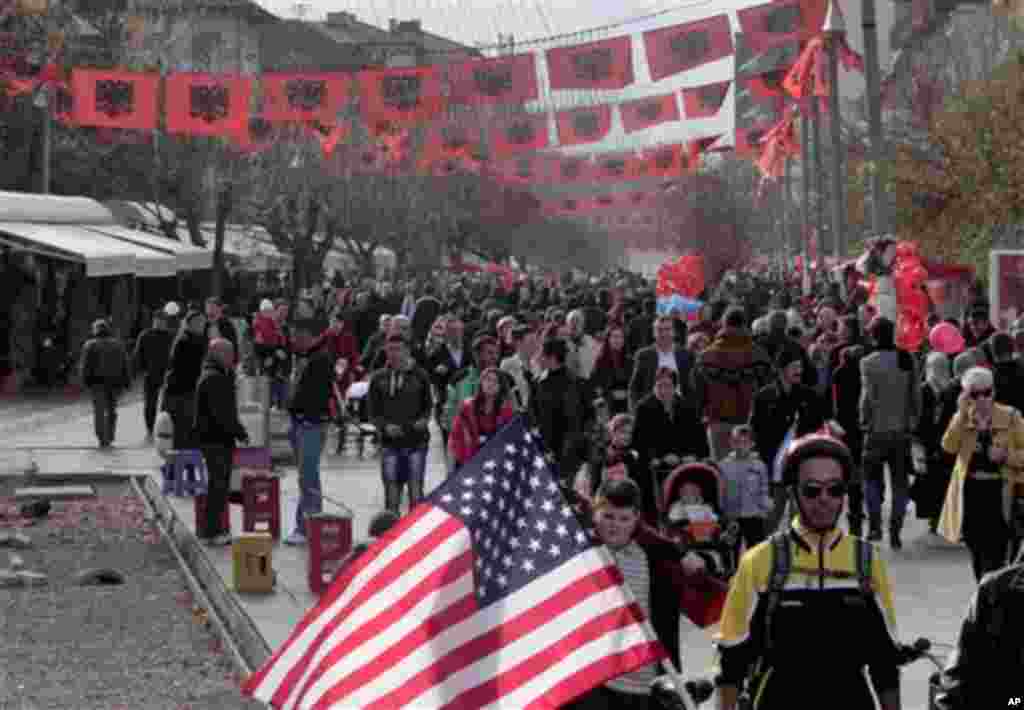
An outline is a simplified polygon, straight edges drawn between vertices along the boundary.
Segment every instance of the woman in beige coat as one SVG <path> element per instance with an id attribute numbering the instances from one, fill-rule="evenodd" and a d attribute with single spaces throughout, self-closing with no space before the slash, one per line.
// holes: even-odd
<path id="1" fill-rule="evenodd" d="M 1013 473 L 1024 467 L 1024 420 L 1017 409 L 994 403 L 994 385 L 992 372 L 976 366 L 964 373 L 958 409 L 943 437 L 942 444 L 945 451 L 957 457 L 953 473 L 946 495 L 939 524 L 939 533 L 952 543 L 965 542 L 971 554 L 974 573 L 979 581 L 984 574 L 1007 565 L 1011 532 L 1009 520 L 1014 486 Z"/>

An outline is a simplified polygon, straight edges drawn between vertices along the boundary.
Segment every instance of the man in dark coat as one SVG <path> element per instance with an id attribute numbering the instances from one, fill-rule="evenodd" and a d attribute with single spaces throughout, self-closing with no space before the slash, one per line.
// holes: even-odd
<path id="1" fill-rule="evenodd" d="M 663 315 L 656 318 L 653 323 L 654 344 L 637 352 L 634 357 L 634 369 L 630 384 L 630 408 L 635 409 L 641 400 L 653 391 L 655 376 L 659 369 L 666 368 L 675 371 L 680 392 L 686 395 L 691 374 L 692 360 L 690 353 L 676 342 L 674 320 L 669 316 Z"/>
<path id="2" fill-rule="evenodd" d="M 802 384 L 803 361 L 801 348 L 785 347 L 779 351 L 775 361 L 777 373 L 776 381 L 760 389 L 755 396 L 750 415 L 750 425 L 753 430 L 757 450 L 769 470 L 773 472 L 771 488 L 775 504 L 767 530 L 777 529 L 786 501 L 787 491 L 782 481 L 775 478 L 773 469 L 775 460 L 789 430 L 795 426 L 793 439 L 815 432 L 824 425 L 826 418 L 825 404 L 813 389 Z"/>
<path id="3" fill-rule="evenodd" d="M 563 481 L 572 481 L 581 462 L 579 451 L 583 413 L 583 404 L 577 380 L 566 368 L 568 345 L 563 338 L 550 338 L 542 344 L 542 360 L 545 371 L 536 381 L 530 397 L 530 404 L 533 420 L 537 425 L 544 443 L 555 459 L 558 474 Z"/>
<path id="4" fill-rule="evenodd" d="M 154 315 L 152 327 L 143 331 L 137 340 L 133 356 L 134 369 L 136 373 L 144 372 L 144 416 L 147 432 L 146 439 L 149 444 L 153 439 L 153 432 L 160 389 L 163 384 L 174 336 L 167 326 L 167 319 L 161 310 Z"/>
<path id="5" fill-rule="evenodd" d="M 421 343 L 425 340 L 430 328 L 442 312 L 442 304 L 435 296 L 435 289 L 433 284 L 427 283 L 424 289 L 424 295 L 416 301 L 412 317 L 412 330 L 413 342 Z"/>
<path id="6" fill-rule="evenodd" d="M 209 482 L 206 511 L 206 543 L 212 546 L 223 546 L 231 543 L 230 532 L 221 528 L 221 518 L 227 504 L 236 442 L 247 443 L 249 437 L 238 415 L 234 368 L 235 352 L 233 345 L 223 337 L 210 342 L 207 354 L 196 389 L 194 429 L 195 438 L 205 461 Z"/>
<path id="7" fill-rule="evenodd" d="M 115 437 L 117 417 L 117 402 L 120 394 L 130 383 L 130 375 L 127 355 L 123 343 L 112 335 L 109 323 L 101 319 L 93 323 L 93 338 L 87 341 L 83 347 L 81 359 L 81 376 L 83 384 L 91 390 L 94 414 L 95 431 L 100 449 L 110 448 Z"/>

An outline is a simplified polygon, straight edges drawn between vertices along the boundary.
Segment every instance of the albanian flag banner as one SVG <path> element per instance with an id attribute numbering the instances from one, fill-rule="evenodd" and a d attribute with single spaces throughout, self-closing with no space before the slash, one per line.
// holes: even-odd
<path id="1" fill-rule="evenodd" d="M 274 143 L 277 136 L 275 125 L 261 116 L 250 116 L 246 122 L 246 126 L 233 137 L 234 146 L 242 153 L 260 153 L 270 148 Z"/>
<path id="2" fill-rule="evenodd" d="M 613 181 L 622 181 L 630 179 L 636 173 L 635 162 L 637 158 L 633 151 L 627 152 L 607 154 L 598 156 L 591 172 L 591 180 L 604 182 Z"/>
<path id="3" fill-rule="evenodd" d="M 778 45 L 796 41 L 807 40 L 819 33 L 823 25 L 827 9 L 827 0 L 775 0 L 774 2 L 738 10 L 737 15 L 747 45 L 753 54 L 760 54 Z"/>
<path id="4" fill-rule="evenodd" d="M 593 161 L 587 158 L 566 156 L 554 160 L 550 177 L 551 182 L 559 184 L 586 182 L 592 179 L 595 165 Z"/>
<path id="5" fill-rule="evenodd" d="M 72 74 L 72 92 L 74 96 L 74 109 L 73 120 L 77 125 L 140 130 L 153 130 L 157 124 L 157 110 L 159 75 L 125 72 L 75 69 Z"/>
<path id="6" fill-rule="evenodd" d="M 728 15 L 722 14 L 706 19 L 645 32 L 643 36 L 648 63 L 653 82 L 734 54 L 732 36 Z"/>
<path id="7" fill-rule="evenodd" d="M 510 117 L 497 123 L 491 130 L 491 146 L 493 157 L 500 159 L 518 153 L 537 151 L 549 147 L 549 137 L 548 114 L 525 114 Z"/>
<path id="8" fill-rule="evenodd" d="M 272 122 L 298 122 L 318 121 L 324 124 L 332 124 L 337 121 L 337 114 L 349 99 L 351 79 L 349 75 L 337 73 L 303 74 L 291 74 L 271 73 L 261 76 L 261 84 L 266 97 L 265 119 Z"/>
<path id="9" fill-rule="evenodd" d="M 680 113 L 675 94 L 672 93 L 621 103 L 619 107 L 625 132 L 631 133 L 669 122 L 680 121 Z"/>
<path id="10" fill-rule="evenodd" d="M 755 76 L 746 77 L 745 81 L 748 89 L 753 96 L 763 99 L 771 99 L 784 98 L 786 94 L 783 83 L 791 67 L 783 67 Z"/>
<path id="11" fill-rule="evenodd" d="M 611 105 L 598 106 L 568 110 L 557 113 L 556 120 L 559 142 L 563 146 L 598 142 L 607 136 L 611 129 L 612 112 Z"/>
<path id="12" fill-rule="evenodd" d="M 428 162 L 463 156 L 471 156 L 479 152 L 483 140 L 480 126 L 457 120 L 449 120 L 434 123 L 427 127 L 422 150 L 424 159 Z"/>
<path id="13" fill-rule="evenodd" d="M 522 185 L 528 185 L 546 182 L 546 172 L 548 165 L 545 156 L 537 155 L 528 155 L 492 163 L 490 169 L 498 182 Z"/>
<path id="14" fill-rule="evenodd" d="M 493 104 L 518 104 L 538 99 L 539 95 L 536 61 L 533 53 L 507 57 L 470 61 L 448 68 L 448 79 L 450 91 L 450 102 L 458 104 L 480 105 Z"/>
<path id="15" fill-rule="evenodd" d="M 247 126 L 251 89 L 251 79 L 236 76 L 195 73 L 178 73 L 169 75 L 165 83 L 167 132 L 201 136 L 235 136 Z"/>
<path id="16" fill-rule="evenodd" d="M 688 119 L 713 117 L 717 115 L 728 94 L 731 82 L 725 81 L 682 90 L 684 110 Z"/>
<path id="17" fill-rule="evenodd" d="M 388 123 L 401 125 L 426 121 L 444 112 L 447 105 L 443 90 L 441 67 L 418 67 L 414 68 L 375 70 L 360 72 L 364 117 L 368 125 L 375 126 L 381 123 Z"/>
<path id="18" fill-rule="evenodd" d="M 734 153 L 737 157 L 746 158 L 759 158 L 762 152 L 762 142 L 771 127 L 767 126 L 765 127 L 735 128 L 735 138 Z"/>
<path id="19" fill-rule="evenodd" d="M 568 197 L 558 200 L 551 200 L 542 202 L 541 213 L 552 216 L 569 216 L 579 214 L 590 211 L 594 208 L 593 199 L 584 197 Z"/>
<path id="20" fill-rule="evenodd" d="M 801 52 L 796 62 L 789 70 L 783 80 L 783 89 L 792 97 L 798 99 L 806 98 L 812 95 L 816 81 L 815 76 L 821 73 L 822 69 L 827 66 L 825 61 L 824 42 L 820 36 L 809 41 Z"/>
<path id="21" fill-rule="evenodd" d="M 339 124 L 335 123 L 322 123 L 318 121 L 311 121 L 306 124 L 307 130 L 315 136 L 320 144 L 325 159 L 331 158 L 338 146 L 347 139 L 350 133 L 350 128 L 348 124 L 344 122 Z"/>
<path id="22" fill-rule="evenodd" d="M 550 49 L 546 52 L 551 90 L 585 89 L 600 90 L 616 90 L 624 88 L 634 82 L 631 37 L 626 36 L 568 47 Z"/>
<path id="23" fill-rule="evenodd" d="M 657 177 L 661 178 L 682 176 L 686 171 L 690 163 L 683 144 L 675 144 L 648 149 L 641 152 L 640 157 L 633 161 L 632 173 L 636 178 Z"/>

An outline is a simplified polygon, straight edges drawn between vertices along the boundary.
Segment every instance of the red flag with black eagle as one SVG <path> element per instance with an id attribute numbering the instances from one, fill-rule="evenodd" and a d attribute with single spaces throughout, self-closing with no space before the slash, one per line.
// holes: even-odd
<path id="1" fill-rule="evenodd" d="M 567 183 L 584 182 L 593 178 L 594 163 L 587 158 L 572 156 L 564 156 L 555 160 L 551 173 L 550 180 L 555 183 Z"/>
<path id="2" fill-rule="evenodd" d="M 276 127 L 262 116 L 251 115 L 246 122 L 245 126 L 233 137 L 233 143 L 240 152 L 247 153 L 258 153 L 268 149 L 272 146 L 277 135 Z"/>
<path id="3" fill-rule="evenodd" d="M 827 0 L 776 0 L 765 4 L 738 10 L 737 15 L 748 48 L 754 54 L 760 54 L 778 45 L 796 41 L 805 41 L 818 34 L 822 28 L 827 10 Z"/>
<path id="4" fill-rule="evenodd" d="M 463 120 L 453 119 L 439 121 L 428 126 L 425 134 L 422 151 L 422 162 L 429 164 L 437 161 L 474 155 L 479 151 L 482 141 L 482 135 L 480 126 Z"/>
<path id="5" fill-rule="evenodd" d="M 723 14 L 704 19 L 645 32 L 643 36 L 647 58 L 652 80 L 656 81 L 731 55 L 733 51 L 732 35 L 728 15 Z"/>
<path id="6" fill-rule="evenodd" d="M 632 173 L 636 178 L 653 177 L 677 177 L 685 173 L 689 163 L 688 156 L 682 144 L 660 146 L 643 150 L 638 158 L 634 162 Z"/>
<path id="7" fill-rule="evenodd" d="M 401 124 L 421 122 L 443 113 L 448 103 L 444 95 L 441 66 L 394 68 L 361 72 L 359 76 L 362 87 L 363 110 L 366 123 L 372 126 L 382 122 Z"/>
<path id="8" fill-rule="evenodd" d="M 317 121 L 323 124 L 336 123 L 339 110 L 347 103 L 352 79 L 350 75 L 338 73 L 313 73 L 309 74 L 287 73 L 269 73 L 261 76 L 261 83 L 266 99 L 264 118 L 271 122 L 302 122 Z"/>
<path id="9" fill-rule="evenodd" d="M 630 85 L 634 80 L 631 38 L 626 36 L 566 47 L 550 49 L 546 51 L 550 86 L 551 90 L 577 89 L 618 90 Z"/>
<path id="10" fill-rule="evenodd" d="M 602 105 L 568 110 L 559 112 L 556 116 L 557 129 L 560 144 L 564 146 L 598 142 L 607 136 L 611 128 L 612 111 L 610 105 Z"/>
<path id="11" fill-rule="evenodd" d="M 675 94 L 670 93 L 621 103 L 620 108 L 625 133 L 630 133 L 642 130 L 668 122 L 680 120 L 680 113 Z"/>
<path id="12" fill-rule="evenodd" d="M 251 90 L 251 80 L 237 75 L 216 75 L 201 73 L 178 73 L 169 75 L 165 82 L 167 131 L 171 133 L 206 136 L 236 136 L 244 129 L 248 121 Z"/>
<path id="13" fill-rule="evenodd" d="M 495 122 L 491 129 L 491 148 L 494 157 L 501 158 L 519 153 L 536 151 L 548 147 L 550 141 L 548 118 L 547 114 L 522 114 L 511 116 L 501 121 Z"/>
<path id="14" fill-rule="evenodd" d="M 726 97 L 727 97 L 731 82 L 725 81 L 682 90 L 684 110 L 688 119 L 713 117 L 718 114 Z"/>
<path id="15" fill-rule="evenodd" d="M 635 166 L 636 156 L 634 152 L 622 152 L 618 153 L 611 153 L 598 156 L 591 171 L 591 180 L 604 182 L 611 181 L 624 181 L 630 179 L 635 172 Z"/>
<path id="16" fill-rule="evenodd" d="M 527 155 L 525 156 L 515 157 L 493 163 L 491 169 L 498 182 L 523 185 L 535 184 L 546 181 L 545 168 L 547 163 L 541 155 Z"/>
<path id="17" fill-rule="evenodd" d="M 517 104 L 537 99 L 539 95 L 536 60 L 533 53 L 471 61 L 452 66 L 447 70 L 451 103 L 476 105 L 485 104 Z"/>
<path id="18" fill-rule="evenodd" d="M 746 77 L 746 85 L 751 94 L 761 99 L 772 99 L 784 97 L 786 94 L 783 83 L 791 67 L 785 66 L 759 75 Z"/>
<path id="19" fill-rule="evenodd" d="M 151 130 L 157 126 L 157 110 L 159 75 L 133 72 L 75 69 L 72 73 L 72 92 L 74 96 L 74 123 L 83 126 Z"/>

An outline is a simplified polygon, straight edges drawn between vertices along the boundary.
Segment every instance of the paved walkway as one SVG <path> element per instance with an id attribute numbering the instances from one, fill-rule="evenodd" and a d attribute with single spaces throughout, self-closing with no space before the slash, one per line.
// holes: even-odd
<path id="1" fill-rule="evenodd" d="M 937 642 L 953 642 L 974 584 L 965 549 L 947 545 L 929 536 L 923 523 L 915 520 L 908 525 L 904 550 L 896 553 L 883 544 L 881 552 L 890 562 L 901 634 L 906 641 L 925 635 Z M 33 461 L 43 474 L 147 473 L 157 478 L 159 459 L 145 443 L 140 402 L 121 406 L 115 449 L 107 453 L 96 450 L 89 413 L 42 429 L 4 438 L 0 448 L 0 475 L 20 473 Z M 276 545 L 273 562 L 278 576 L 277 592 L 267 596 L 239 595 L 239 600 L 271 648 L 276 648 L 315 601 L 306 584 L 306 549 Z M 340 501 L 353 510 L 356 539 L 364 536 L 370 517 L 383 508 L 378 459 L 371 455 L 362 460 L 352 455 L 334 456 L 333 434 L 324 454 L 322 476 L 326 511 L 332 510 L 332 501 Z M 709 633 L 683 623 L 682 631 L 688 675 L 706 673 L 714 658 Z M 910 710 L 925 710 L 927 703 L 927 679 L 933 668 L 926 662 L 920 662 L 903 671 L 904 707 Z M 285 467 L 282 489 L 284 533 L 290 529 L 298 494 L 294 469 Z M 442 481 L 444 470 L 439 440 L 435 434 L 428 462 L 427 489 Z M 204 549 L 230 589 L 232 583 L 231 548 Z M 191 500 L 171 499 L 172 504 L 185 523 L 195 525 Z M 251 415 L 244 416 L 254 440 L 258 440 L 258 419 Z M 232 530 L 241 530 L 241 509 L 232 505 Z M 813 644 L 845 642 L 825 632 Z M 284 422 L 279 419 L 273 428 L 280 431 Z"/>

